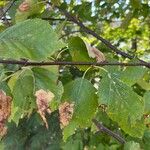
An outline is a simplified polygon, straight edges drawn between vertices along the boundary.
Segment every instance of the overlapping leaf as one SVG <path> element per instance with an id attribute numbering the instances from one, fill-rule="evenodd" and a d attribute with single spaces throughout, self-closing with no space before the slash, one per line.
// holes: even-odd
<path id="1" fill-rule="evenodd" d="M 75 61 L 79 61 L 79 62 L 81 61 L 86 62 L 91 61 L 93 60 L 89 57 L 86 46 L 83 40 L 79 37 L 73 37 L 69 40 L 69 44 L 68 44 L 71 56 L 72 56 L 72 60 Z M 87 68 L 88 67 L 82 66 L 78 66 L 79 68 L 83 70 Z"/>
<path id="2" fill-rule="evenodd" d="M 43 60 L 50 56 L 55 52 L 64 46 L 62 42 L 58 40 L 57 34 L 56 34 L 50 26 L 48 22 L 38 19 L 34 19 L 30 20 L 27 20 L 23 22 L 21 22 L 9 28 L 0 34 L 0 57 L 3 58 L 10 58 L 10 57 L 15 59 L 26 58 L 33 60 Z"/>
<path id="3" fill-rule="evenodd" d="M 143 78 L 142 78 L 137 82 L 144 90 L 148 90 L 149 92 L 150 88 L 150 71 L 148 70 L 147 70 L 144 75 Z"/>
<path id="4" fill-rule="evenodd" d="M 61 97 L 63 92 L 63 87 L 61 82 L 58 82 L 57 84 L 58 77 L 58 73 L 57 75 L 58 67 L 56 72 L 52 72 L 52 67 L 50 67 L 50 69 L 34 67 L 33 69 L 32 67 L 33 74 L 34 72 L 35 82 L 35 89 L 37 90 L 42 89 L 46 91 L 51 91 L 54 95 L 55 96 L 53 101 L 52 102 L 52 106 L 53 104 L 55 108 L 60 102 Z"/>
<path id="5" fill-rule="evenodd" d="M 144 67 L 127 67 L 125 70 L 120 73 L 120 79 L 126 83 L 127 85 L 131 86 L 137 82 L 141 79 L 142 79 L 143 75 L 145 74 L 146 70 Z"/>
<path id="6" fill-rule="evenodd" d="M 32 111 L 35 107 L 34 89 L 34 79 L 33 74 L 31 70 L 26 68 L 27 69 L 24 69 L 15 74 L 10 80 L 9 82 L 9 86 L 11 87 L 13 97 L 13 101 L 12 114 L 11 119 L 15 121 L 18 124 L 20 118 L 27 114 L 32 112 Z"/>
<path id="7" fill-rule="evenodd" d="M 124 150 L 141 150 L 140 145 L 140 144 L 133 141 L 131 141 L 127 142 L 124 146 Z"/>
<path id="8" fill-rule="evenodd" d="M 150 130 L 148 129 L 147 129 L 144 134 L 143 140 L 144 142 L 144 150 L 149 150 L 150 144 L 149 140 L 150 142 Z"/>
<path id="9" fill-rule="evenodd" d="M 0 142 L 0 149 L 3 150 L 8 149 L 12 150 L 14 149 L 18 150 L 23 149 L 44 149 L 59 150 L 62 137 L 61 131 L 60 129 L 58 117 L 58 113 L 56 112 L 55 112 L 51 114 L 51 116 L 48 115 L 47 117 L 49 128 L 50 129 L 46 129 L 44 125 L 41 124 L 39 116 L 35 113 L 33 113 L 28 119 L 27 117 L 20 120 L 20 121 L 17 127 L 13 122 L 9 123 L 8 127 L 8 133 Z"/>
<path id="10" fill-rule="evenodd" d="M 86 127 L 90 125 L 91 124 L 91 120 L 95 113 L 97 106 L 97 98 L 95 94 L 96 91 L 95 90 L 93 86 L 89 81 L 85 79 L 80 78 L 67 84 L 65 87 L 63 99 L 64 101 L 68 101 L 72 103 L 74 103 L 74 110 L 73 117 L 70 123 L 64 130 L 64 139 L 67 139 L 67 137 L 73 134 L 75 129 L 75 128 L 82 127 Z"/>
<path id="11" fill-rule="evenodd" d="M 39 0 L 24 0 L 19 6 L 15 15 L 15 21 L 18 22 L 26 20 L 28 17 L 33 15 L 40 14 L 41 10 L 42 11 L 44 7 L 44 1 L 43 3 L 38 1 Z"/>
<path id="12" fill-rule="evenodd" d="M 144 94 L 145 106 L 145 110 L 144 110 L 146 114 L 150 114 L 150 91 L 148 91 Z"/>
<path id="13" fill-rule="evenodd" d="M 111 119 L 117 122 L 124 131 L 132 136 L 139 137 L 140 137 L 143 135 L 144 129 L 144 125 L 142 121 L 141 120 L 144 110 L 144 102 L 142 98 L 138 96 L 135 92 L 133 92 L 132 88 L 128 86 L 123 82 L 116 77 L 115 74 L 111 73 L 109 73 L 104 75 L 101 82 L 100 82 L 98 94 L 99 98 L 99 104 L 106 104 L 108 107 L 106 111 L 107 111 L 107 113 Z"/>

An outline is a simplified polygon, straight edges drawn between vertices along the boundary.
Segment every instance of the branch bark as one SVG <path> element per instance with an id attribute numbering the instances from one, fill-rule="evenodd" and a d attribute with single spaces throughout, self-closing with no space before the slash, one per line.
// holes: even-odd
<path id="1" fill-rule="evenodd" d="M 135 66 L 133 67 L 138 66 L 149 66 L 150 68 L 150 63 L 148 63 L 146 64 L 141 62 L 140 64 L 139 62 L 133 63 L 128 63 L 112 62 L 76 62 L 60 61 L 54 61 L 56 62 L 49 61 L 43 62 L 45 61 L 38 62 L 40 61 L 36 61 L 20 60 L 0 60 L 0 64 L 15 64 L 27 66 L 41 66 L 56 65 L 84 65 L 99 66 Z"/>
<path id="2" fill-rule="evenodd" d="M 119 54 L 127 58 L 131 59 L 134 57 L 132 56 L 131 56 L 128 54 L 119 50 L 108 41 L 103 38 L 102 37 L 98 35 L 93 31 L 87 27 L 80 21 L 68 12 L 67 11 L 63 9 L 58 6 L 54 6 L 66 16 L 67 19 L 71 21 L 78 25 L 81 29 L 87 33 L 92 35 L 97 38 L 97 39 L 101 41 L 108 47 L 118 54 Z M 52 5 L 52 3 L 48 2 L 48 4 Z"/>
<path id="3" fill-rule="evenodd" d="M 6 9 L 0 16 L 0 18 L 4 17 L 6 14 L 10 9 L 12 7 L 16 0 L 13 0 L 11 3 Z"/>
<path id="4" fill-rule="evenodd" d="M 66 16 L 66 18 L 76 24 L 85 32 L 93 36 L 102 42 L 114 52 L 117 54 L 118 54 L 126 58 L 132 59 L 135 57 L 131 55 L 118 49 L 118 48 L 113 45 L 107 40 L 95 33 L 94 31 L 87 27 L 79 20 L 75 17 L 65 10 L 58 6 L 55 6 L 55 8 L 56 8 Z M 145 66 L 149 68 L 150 68 L 148 64 L 147 66 L 146 63 L 146 62 L 140 59 L 138 59 L 140 62 L 145 63 Z M 51 2 L 47 2 L 48 4 L 54 6 Z"/>
<path id="5" fill-rule="evenodd" d="M 109 129 L 105 127 L 102 123 L 100 123 L 95 119 L 92 120 L 93 122 L 99 130 L 100 131 L 105 133 L 111 136 L 117 140 L 122 144 L 125 144 L 126 142 L 121 136 L 115 133 Z"/>
<path id="6" fill-rule="evenodd" d="M 80 26 L 81 29 L 87 33 L 92 35 L 96 38 L 102 42 L 108 47 L 116 53 L 121 55 L 122 56 L 126 58 L 132 59 L 135 57 L 133 56 L 132 56 L 127 53 L 123 52 L 119 50 L 108 41 L 102 37 L 97 34 L 92 30 L 87 27 L 80 21 L 65 10 L 64 10 L 58 6 L 54 6 L 61 11 L 68 19 L 68 20 L 73 22 L 79 26 Z M 2 18 L 12 6 L 15 2 L 17 0 L 13 0 L 11 4 L 10 5 L 2 15 L 0 18 Z M 50 2 L 46 2 L 51 5 L 53 4 Z M 144 63 L 144 61 L 142 60 L 138 60 L 140 61 Z M 59 18 L 58 20 L 60 20 Z"/>

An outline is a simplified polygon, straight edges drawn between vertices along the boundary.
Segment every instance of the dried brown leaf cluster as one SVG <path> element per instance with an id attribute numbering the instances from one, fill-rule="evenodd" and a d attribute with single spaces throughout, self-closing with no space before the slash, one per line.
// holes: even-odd
<path id="1" fill-rule="evenodd" d="M 50 91 L 47 91 L 49 92 L 42 90 L 44 89 L 39 89 L 41 90 L 36 91 L 35 95 L 36 97 L 36 102 L 38 109 L 38 113 L 39 113 L 47 128 L 48 128 L 48 124 L 46 118 L 45 119 L 46 112 L 50 114 L 51 112 L 50 107 L 49 109 L 49 104 L 52 100 L 54 98 L 54 94 Z"/>
<path id="2" fill-rule="evenodd" d="M 20 4 L 18 9 L 19 9 L 20 12 L 24 12 L 29 10 L 30 8 L 29 4 L 30 3 L 26 2 L 26 0 L 24 1 Z"/>
<path id="3" fill-rule="evenodd" d="M 6 129 L 5 124 L 7 120 L 11 113 L 11 102 L 12 98 L 6 95 L 6 93 L 4 91 L 0 90 L 0 136 L 4 136 L 7 132 L 7 127 Z"/>
<path id="4" fill-rule="evenodd" d="M 67 102 L 65 102 L 59 106 L 59 113 L 61 126 L 62 128 L 68 125 L 70 121 L 72 118 L 74 109 L 72 108 L 74 108 L 74 104 L 71 104 Z"/>

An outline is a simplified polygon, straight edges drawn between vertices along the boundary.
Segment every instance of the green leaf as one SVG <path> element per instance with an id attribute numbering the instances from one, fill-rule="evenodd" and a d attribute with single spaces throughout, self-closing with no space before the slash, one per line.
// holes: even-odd
<path id="1" fill-rule="evenodd" d="M 68 44 L 71 55 L 73 60 L 76 61 L 82 61 L 80 60 L 85 61 L 89 61 L 89 57 L 88 55 L 86 46 L 83 40 L 79 37 L 72 37 L 69 39 L 69 43 Z"/>
<path id="2" fill-rule="evenodd" d="M 51 1 L 54 5 L 59 6 L 61 4 L 61 0 L 51 0 Z"/>
<path id="3" fill-rule="evenodd" d="M 43 11 L 41 10 L 44 10 L 44 3 L 42 2 L 37 1 L 39 0 L 26 0 L 24 1 L 28 4 L 29 8 L 25 11 L 20 11 L 18 8 L 17 11 L 15 15 L 15 20 L 17 23 L 25 20 L 30 16 L 34 15 L 39 14 Z"/>
<path id="4" fill-rule="evenodd" d="M 92 16 L 92 12 L 91 7 L 92 9 L 92 3 L 91 2 L 87 2 L 83 1 L 81 5 L 78 5 L 74 7 L 74 11 L 75 13 L 73 14 L 80 16 L 80 18 L 84 21 L 93 21 L 94 23 L 94 16 Z"/>
<path id="5" fill-rule="evenodd" d="M 67 20 L 63 21 L 62 23 L 58 24 L 58 25 L 55 30 L 55 31 L 58 35 L 59 38 L 61 38 L 61 35 L 63 30 L 67 23 Z"/>
<path id="6" fill-rule="evenodd" d="M 19 150 L 23 150 L 24 148 L 25 141 L 27 140 L 27 133 L 24 127 L 23 128 L 23 123 L 22 126 L 16 127 L 16 124 L 13 122 L 12 122 L 9 124 L 8 125 L 7 137 L 6 135 L 0 142 L 0 146 L 1 150 L 6 150 L 8 149 L 13 150 L 11 149 Z"/>
<path id="7" fill-rule="evenodd" d="M 141 119 L 143 115 L 144 111 L 144 103 L 143 99 L 134 92 L 131 87 L 130 87 L 124 83 L 116 77 L 115 73 L 107 73 L 109 74 L 104 74 L 99 86 L 98 94 L 99 98 L 99 104 L 104 104 L 108 107 L 106 111 L 108 115 L 112 120 L 117 122 L 122 129 L 123 130 L 130 135 L 136 137 L 142 137 L 144 130 L 144 124 L 142 120 Z"/>
<path id="8" fill-rule="evenodd" d="M 102 144 L 101 142 L 97 147 L 96 150 L 105 150 L 110 149 L 110 146 Z"/>
<path id="9" fill-rule="evenodd" d="M 46 116 L 46 118 L 49 126 L 48 130 L 40 121 L 40 117 L 37 113 L 33 113 L 30 117 L 31 118 L 26 117 L 20 120 L 18 126 L 12 122 L 8 124 L 8 131 L 6 136 L 2 138 L 2 139 L 0 142 L 0 146 L 1 150 L 8 150 L 6 149 L 14 150 L 12 149 L 19 150 L 29 149 L 34 150 L 42 150 L 46 149 L 55 150 L 60 150 L 60 145 L 62 137 L 61 128 L 60 130 L 59 121 L 58 112 L 55 112 L 50 115 L 51 116 Z"/>
<path id="10" fill-rule="evenodd" d="M 144 80 L 145 79 L 140 79 L 137 83 L 145 90 L 150 90 L 150 83 Z"/>
<path id="11" fill-rule="evenodd" d="M 82 135 L 82 131 L 80 132 L 78 134 L 78 132 L 74 135 L 69 138 L 68 139 L 64 144 L 63 149 L 64 150 L 83 150 L 84 149 L 83 140 L 82 142 L 83 138 Z"/>
<path id="12" fill-rule="evenodd" d="M 53 105 L 53 108 L 51 109 L 55 109 L 57 108 L 59 103 L 60 103 L 61 97 L 63 93 L 63 87 L 61 82 L 60 81 L 57 83 L 58 78 L 58 74 L 57 72 L 53 72 L 49 69 L 48 68 L 46 69 L 47 68 L 34 67 L 33 69 L 32 67 L 33 74 L 34 72 L 35 82 L 35 90 L 38 90 L 42 89 L 47 91 L 48 90 L 55 94 L 54 100 L 53 100 L 51 105 Z M 58 66 L 57 69 L 58 71 Z M 50 66 L 49 68 L 51 68 Z"/>
<path id="13" fill-rule="evenodd" d="M 150 90 L 150 72 L 148 69 L 147 72 L 146 71 L 142 79 L 140 79 L 137 83 L 145 90 Z"/>
<path id="14" fill-rule="evenodd" d="M 121 25 L 121 28 L 126 29 L 129 25 L 133 17 L 133 13 L 131 12 L 129 12 L 126 16 L 126 17 L 123 21 Z"/>
<path id="15" fill-rule="evenodd" d="M 11 96 L 11 91 L 9 87 L 6 82 L 0 82 L 0 90 L 3 90 L 6 94 L 7 95 Z"/>
<path id="16" fill-rule="evenodd" d="M 60 127 L 59 120 L 59 115 L 57 111 L 55 113 L 54 111 L 51 115 L 47 115 L 46 117 L 48 124 L 49 128 L 47 129 L 43 124 L 43 126 L 40 124 L 33 126 L 32 120 L 33 121 L 34 121 L 34 117 L 30 122 L 30 125 L 32 125 L 27 127 L 29 128 L 31 133 L 29 134 L 33 136 L 29 136 L 28 138 L 27 145 L 26 144 L 27 149 L 35 150 L 39 149 L 40 150 L 44 150 L 48 149 L 53 150 L 58 150 L 62 149 L 59 147 L 61 146 L 62 134 Z"/>
<path id="17" fill-rule="evenodd" d="M 31 20 L 27 20 L 23 22 L 17 24 L 9 28 L 0 34 L 0 54 L 1 58 L 16 58 L 14 59 L 27 58 L 33 60 L 43 60 L 50 56 L 55 52 L 64 46 L 64 44 L 60 41 L 58 39 L 57 35 L 50 26 L 48 22 L 38 19 L 33 19 Z"/>
<path id="18" fill-rule="evenodd" d="M 142 78 L 146 71 L 146 69 L 142 67 L 127 67 L 125 70 L 120 73 L 120 79 L 126 83 L 127 85 L 131 86 L 136 83 L 136 82 Z"/>
<path id="19" fill-rule="evenodd" d="M 75 134 L 75 131 L 78 127 L 79 126 L 78 123 L 76 123 L 73 119 L 69 124 L 68 126 L 63 129 L 63 138 L 65 142 L 68 138 L 69 137 L 74 134 Z"/>
<path id="20" fill-rule="evenodd" d="M 144 134 L 143 140 L 144 142 L 144 150 L 149 150 L 150 146 L 150 130 L 148 129 L 147 129 Z"/>
<path id="21" fill-rule="evenodd" d="M 87 49 L 85 44 L 83 40 L 79 37 L 71 37 L 68 42 L 68 46 L 70 53 L 72 57 L 72 60 L 74 61 L 81 62 L 79 61 L 88 62 L 93 60 L 89 57 Z M 83 70 L 87 69 L 87 67 L 83 66 L 79 66 L 77 67 Z"/>
<path id="22" fill-rule="evenodd" d="M 124 146 L 124 150 L 141 150 L 140 145 L 140 144 L 133 141 L 129 141 L 131 142 L 127 142 Z"/>
<path id="23" fill-rule="evenodd" d="M 8 82 L 8 85 L 12 92 L 13 91 L 14 86 L 17 80 L 22 72 L 22 70 L 20 70 L 18 71 L 13 74 L 12 75 Z"/>
<path id="24" fill-rule="evenodd" d="M 64 90 L 63 101 L 68 101 L 75 104 L 74 110 L 73 117 L 70 123 L 64 130 L 64 139 L 67 139 L 68 136 L 72 135 L 76 127 L 77 129 L 79 126 L 84 128 L 90 126 L 92 121 L 91 121 L 95 114 L 97 106 L 97 98 L 95 93 L 96 91 L 92 84 L 87 80 L 82 78 L 79 78 L 74 81 L 71 82 L 66 85 Z"/>
<path id="25" fill-rule="evenodd" d="M 131 6 L 135 9 L 139 9 L 141 6 L 141 1 L 139 0 L 130 0 Z"/>
<path id="26" fill-rule="evenodd" d="M 150 114 L 150 91 L 148 91 L 144 94 L 145 108 L 144 113 L 146 114 Z"/>
<path id="27" fill-rule="evenodd" d="M 24 68 L 16 78 L 12 78 L 16 81 L 12 82 L 13 84 L 13 89 L 12 93 L 13 97 L 13 103 L 11 119 L 15 121 L 16 124 L 18 124 L 20 118 L 28 114 L 30 114 L 35 107 L 34 89 L 34 79 L 32 71 L 28 68 Z"/>

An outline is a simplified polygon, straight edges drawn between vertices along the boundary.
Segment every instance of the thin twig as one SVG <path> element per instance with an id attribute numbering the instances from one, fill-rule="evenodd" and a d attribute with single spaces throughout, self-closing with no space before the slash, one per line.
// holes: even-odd
<path id="1" fill-rule="evenodd" d="M 87 33 L 92 35 L 97 38 L 97 39 L 101 41 L 107 46 L 112 49 L 112 50 L 118 54 L 119 54 L 127 58 L 133 59 L 132 58 L 134 57 L 132 56 L 131 56 L 128 54 L 119 50 L 108 41 L 103 38 L 97 34 L 92 30 L 87 27 L 80 21 L 75 17 L 65 10 L 58 6 L 54 6 L 58 9 L 59 9 L 59 11 L 63 13 L 66 17 L 67 18 L 71 21 L 78 25 L 79 27 Z M 51 2 L 48 2 L 48 4 L 53 5 Z"/>
<path id="2" fill-rule="evenodd" d="M 76 62 L 60 61 L 54 61 L 56 62 L 48 61 L 43 62 L 45 61 L 38 62 L 40 61 L 35 61 L 19 60 L 0 60 L 0 64 L 15 64 L 27 66 L 41 66 L 56 65 L 84 65 L 99 66 L 149 66 L 150 68 L 150 63 L 141 63 L 143 62 L 139 63 L 141 62 L 133 63 L 128 63 L 112 62 Z"/>
<path id="3" fill-rule="evenodd" d="M 57 18 L 47 17 L 43 17 L 40 19 L 44 20 L 55 21 L 65 21 L 66 19 L 61 18 Z M 7 20 L 11 20 L 11 18 L 7 18 Z M 4 18 L 1 18 L 1 20 L 4 20 Z M 71 20 L 66 20 L 69 21 Z"/>
<path id="4" fill-rule="evenodd" d="M 46 17 L 42 17 L 44 18 L 40 18 L 44 20 L 57 21 L 63 21 L 67 20 L 62 18 L 58 18 Z"/>
<path id="5" fill-rule="evenodd" d="M 103 132 L 111 136 L 117 140 L 122 144 L 125 144 L 126 142 L 121 136 L 115 133 L 109 129 L 107 128 L 103 125 L 101 125 L 103 124 L 99 122 L 95 119 L 92 120 L 93 122 L 99 130 L 101 132 Z"/>
<path id="6" fill-rule="evenodd" d="M 15 2 L 17 0 L 13 0 L 9 6 L 8 7 L 3 13 L 0 17 L 1 18 L 5 16 L 7 12 L 8 12 Z"/>
<path id="7" fill-rule="evenodd" d="M 6 16 L 7 15 L 4 15 L 2 21 L 3 19 L 3 23 L 6 24 L 7 27 L 10 27 L 11 25 L 9 21 Z M 3 12 L 4 12 L 3 8 L 2 11 Z"/>
<path id="8" fill-rule="evenodd" d="M 109 41 L 100 36 L 92 30 L 84 25 L 82 22 L 75 17 L 65 10 L 58 6 L 55 6 L 55 8 L 59 9 L 59 11 L 63 13 L 68 19 L 69 20 L 76 24 L 85 32 L 93 36 L 102 42 L 113 51 L 118 54 L 119 54 L 124 57 L 127 58 L 132 59 L 135 57 L 133 56 L 132 56 L 129 54 L 120 50 L 109 42 Z M 140 62 L 145 63 L 146 63 L 145 61 L 138 59 Z M 53 4 L 50 2 L 46 2 L 51 5 Z M 150 68 L 149 65 L 145 67 L 147 67 Z"/>

